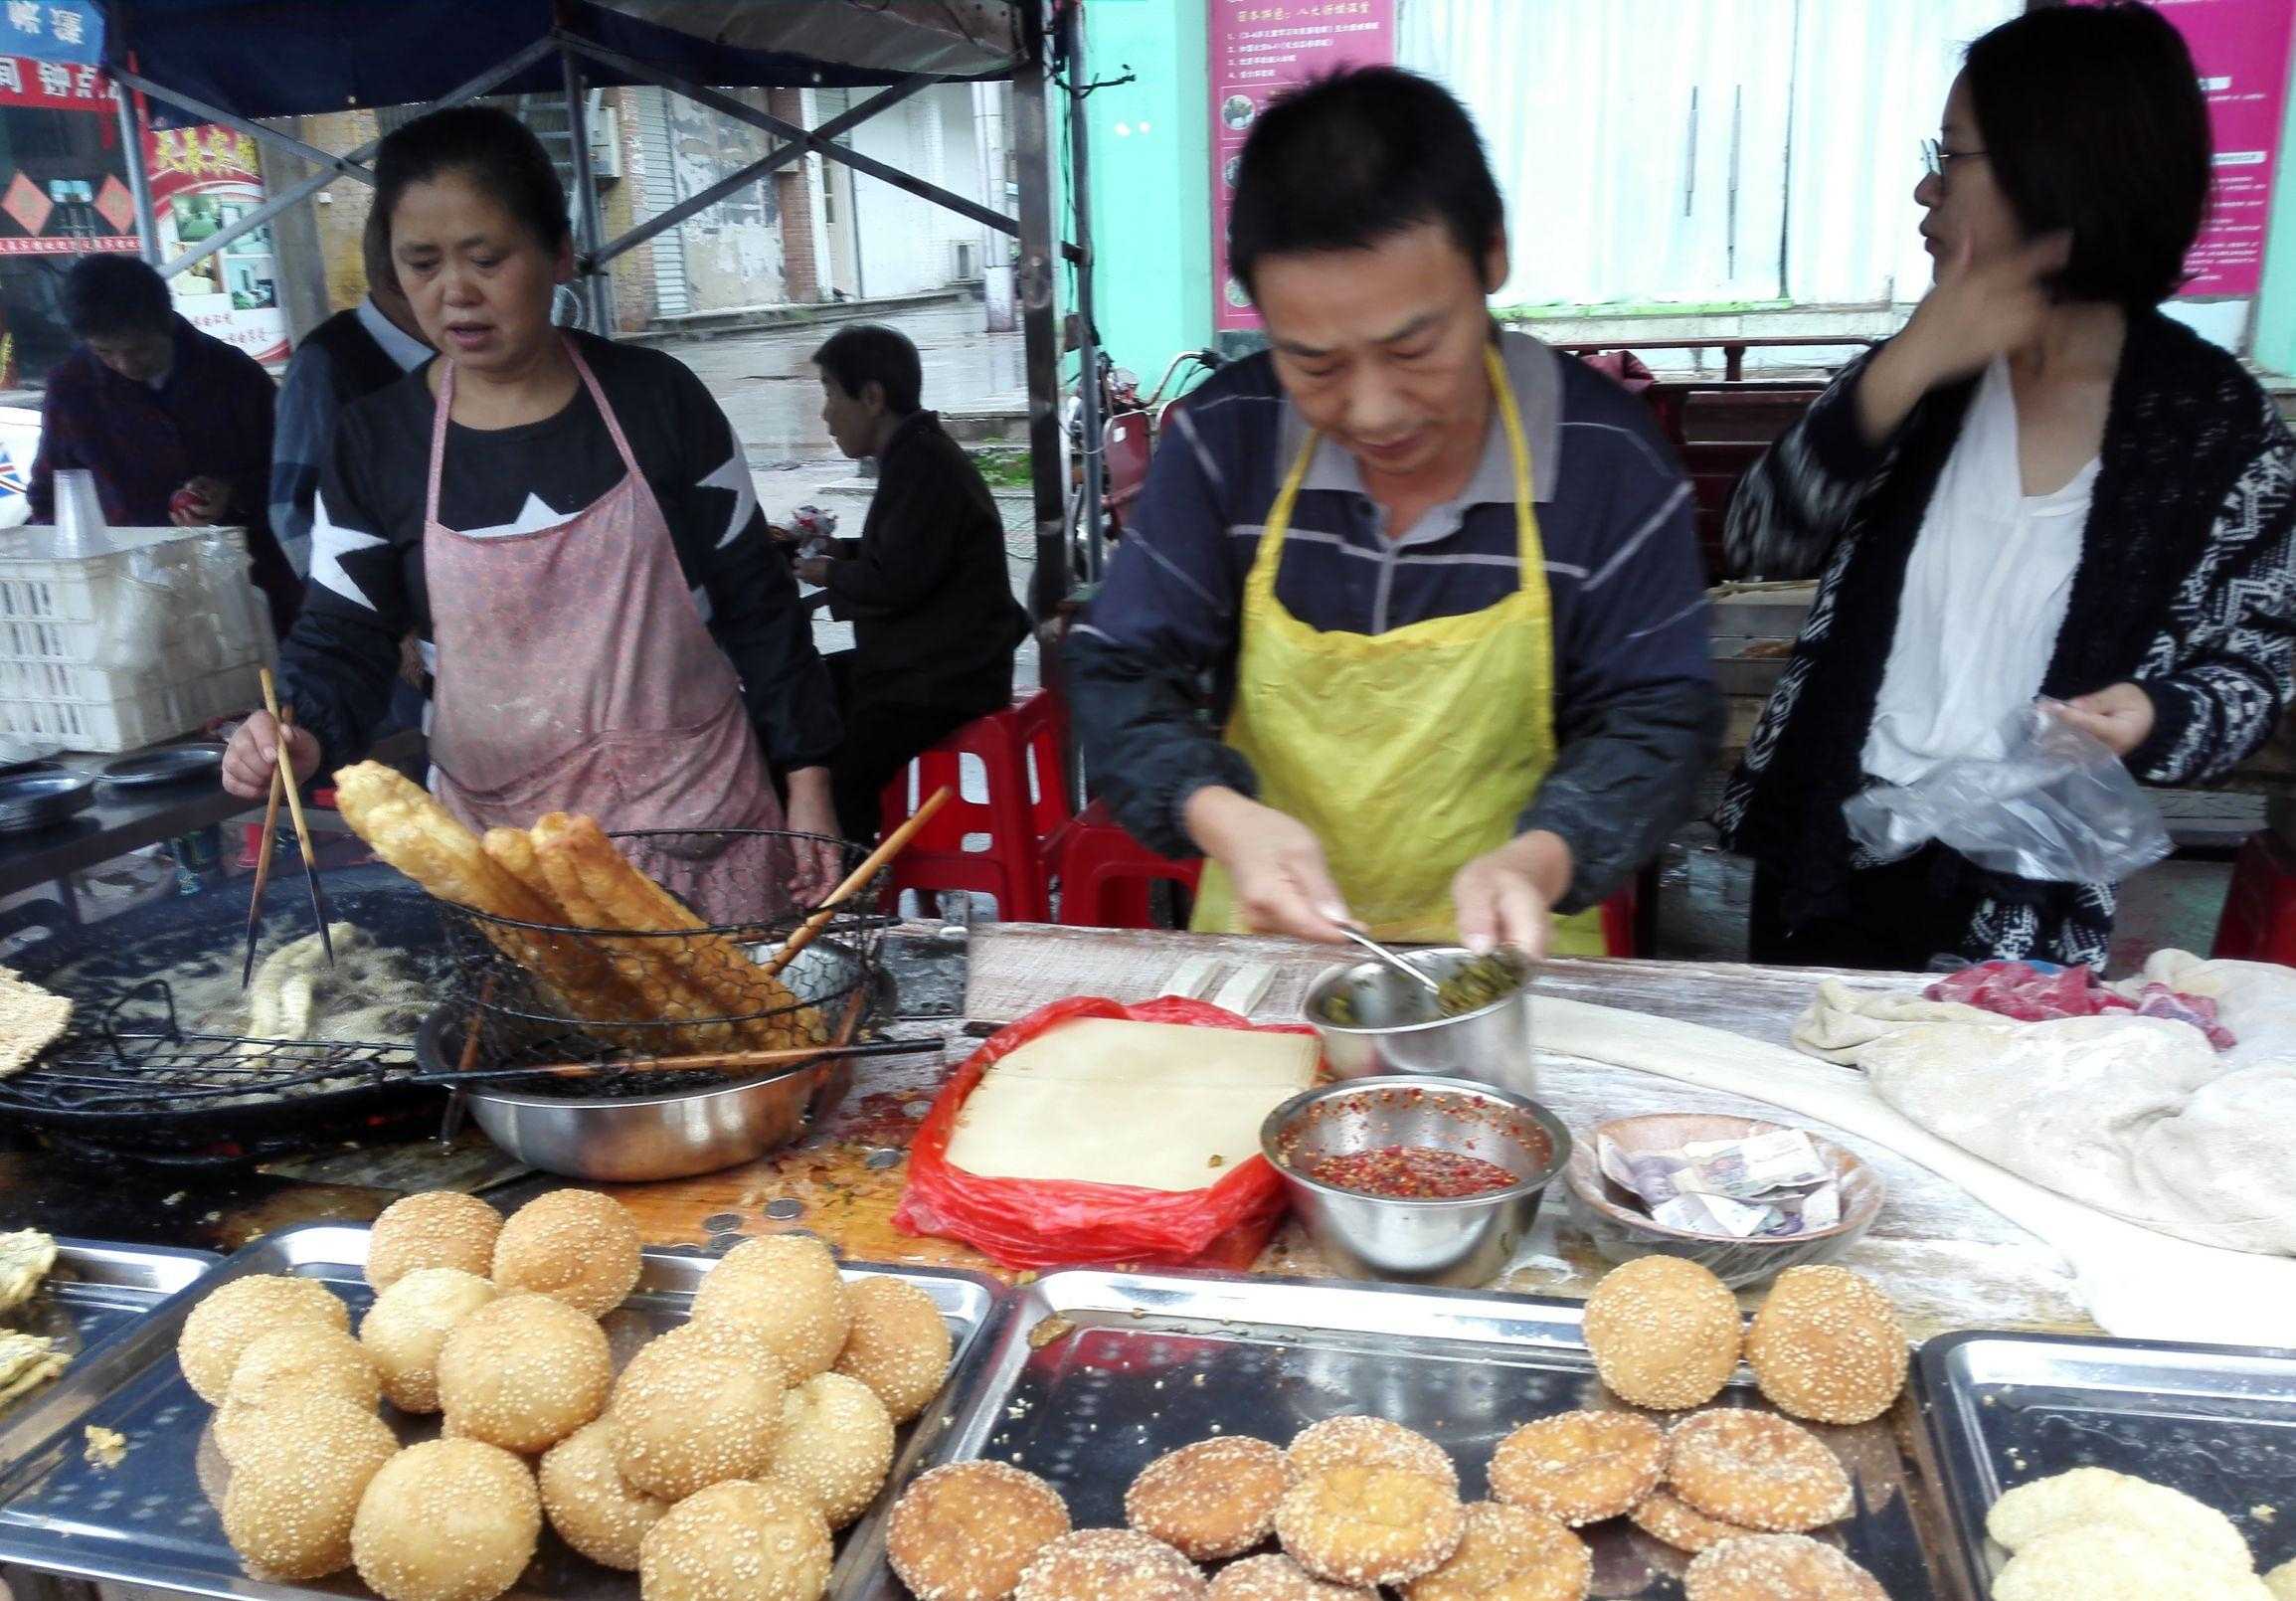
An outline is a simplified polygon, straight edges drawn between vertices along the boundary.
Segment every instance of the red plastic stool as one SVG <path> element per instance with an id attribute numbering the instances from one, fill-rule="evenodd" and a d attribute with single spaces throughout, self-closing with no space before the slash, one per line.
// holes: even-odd
<path id="1" fill-rule="evenodd" d="M 1160 880 L 1183 884 L 1191 894 L 1199 887 L 1202 859 L 1176 860 L 1154 854 L 1118 823 L 1102 801 L 1094 800 L 1046 844 L 1044 868 L 1061 885 L 1060 923 L 1067 926 L 1144 929 L 1151 927 L 1148 884 Z"/>
<path id="2" fill-rule="evenodd" d="M 1046 689 L 1032 693 L 1015 704 L 1013 713 L 1024 762 L 1021 792 L 1029 798 L 1030 834 L 1041 863 L 1048 842 L 1075 816 L 1067 784 L 1066 762 L 1069 734 L 1068 708 L 1056 690 Z"/>
<path id="3" fill-rule="evenodd" d="M 2296 850 L 2268 829 L 2250 835 L 2237 854 L 2212 952 L 2214 958 L 2265 962 L 2296 966 Z"/>
<path id="4" fill-rule="evenodd" d="M 1601 904 L 1601 921 L 1605 956 L 1611 958 L 1632 958 L 1645 955 L 1640 937 L 1641 882 L 1639 877 Z"/>
<path id="5" fill-rule="evenodd" d="M 243 830 L 243 850 L 238 866 L 243 870 L 251 871 L 257 866 L 261 851 L 264 829 L 261 821 L 245 823 Z M 307 809 L 336 810 L 336 793 L 330 788 L 320 788 L 309 793 Z M 283 802 L 278 826 L 284 828 L 288 825 Z"/>
<path id="6" fill-rule="evenodd" d="M 888 833 L 911 816 L 911 784 L 920 800 L 946 786 L 953 797 L 893 862 L 884 901 L 886 911 L 896 910 L 902 891 L 964 890 L 994 895 L 1001 920 L 1043 922 L 1049 915 L 1036 819 L 1044 800 L 1063 803 L 1058 762 L 1060 716 L 1048 691 L 1039 691 L 1011 708 L 976 719 L 921 754 L 881 794 L 881 824 Z M 978 758 L 986 776 L 986 801 L 967 800 L 962 785 L 963 757 Z M 1036 768 L 1048 781 L 1031 798 L 1031 757 L 1050 740 L 1052 764 Z"/>

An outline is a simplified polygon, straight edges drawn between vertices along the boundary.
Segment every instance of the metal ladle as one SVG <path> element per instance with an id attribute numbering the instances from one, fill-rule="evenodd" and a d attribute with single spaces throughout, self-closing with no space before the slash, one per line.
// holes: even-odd
<path id="1" fill-rule="evenodd" d="M 1371 953 L 1382 962 L 1408 976 L 1432 993 L 1440 993 L 1440 982 L 1392 950 L 1373 939 L 1357 925 L 1343 923 L 1336 925 L 1347 938 Z"/>

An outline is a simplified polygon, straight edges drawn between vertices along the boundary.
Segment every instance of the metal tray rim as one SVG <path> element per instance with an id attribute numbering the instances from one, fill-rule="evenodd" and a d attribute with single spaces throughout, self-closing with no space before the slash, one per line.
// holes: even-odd
<path id="1" fill-rule="evenodd" d="M 0 1427 L 0 1507 L 22 1492 L 20 1468 L 119 1387 L 133 1358 L 135 1372 L 147 1364 L 142 1353 L 126 1350 L 155 1316 L 181 1302 L 187 1317 L 190 1305 L 226 1282 L 258 1272 L 291 1271 L 296 1264 L 291 1245 L 352 1236 L 361 1244 L 354 1261 L 362 1261 L 370 1225 L 316 1220 L 273 1230 L 221 1260 L 206 1252 L 211 1266 L 183 1288 L 157 1301 L 138 1325 L 122 1330 L 99 1350 L 86 1354 L 37 1406 Z M 131 1538 L 76 1539 L 73 1529 L 35 1531 L 0 1521 L 0 1559 L 68 1577 L 139 1585 L 223 1601 L 309 1601 L 336 1595 L 336 1588 L 290 1584 L 242 1574 L 225 1582 L 187 1573 L 143 1554 Z M 962 1385 L 980 1362 L 1009 1290 L 993 1276 L 970 1269 L 870 1262 L 839 1257 L 839 1268 L 848 1276 L 882 1276 L 963 1286 L 980 1297 L 977 1318 L 960 1336 L 942 1396 L 917 1419 L 889 1474 L 888 1485 L 902 1481 L 959 1408 Z M 891 1498 L 884 1495 L 846 1533 L 825 1601 L 835 1601 L 851 1572 L 862 1565 L 853 1553 L 866 1542 L 873 1570 Z M 649 1269 L 664 1263 L 692 1264 L 704 1278 L 720 1259 L 690 1246 L 647 1246 L 642 1253 Z M 678 1291 L 647 1290 L 643 1280 L 633 1298 L 641 1302 Z M 345 1265 L 345 1253 L 301 1258 Z"/>
<path id="2" fill-rule="evenodd" d="M 1922 1421 L 1920 1435 L 1957 1548 L 1952 1555 L 1961 1566 L 1962 1583 L 1976 1596 L 1989 1588 L 1992 1559 L 1987 1523 L 1993 1498 L 1984 1487 L 1991 1475 L 1976 1409 L 1953 1367 L 1955 1358 L 1975 1345 L 2068 1347 L 2101 1355 L 2119 1352 L 2132 1358 L 2184 1356 L 2285 1366 L 2296 1362 L 2296 1348 L 2118 1338 L 2112 1336 L 2026 1331 L 1960 1330 L 1935 1336 L 1916 1345 L 1910 1381 Z"/>

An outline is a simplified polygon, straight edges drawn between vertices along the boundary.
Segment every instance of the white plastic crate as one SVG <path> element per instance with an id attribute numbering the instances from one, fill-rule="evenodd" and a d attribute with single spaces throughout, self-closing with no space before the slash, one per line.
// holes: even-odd
<path id="1" fill-rule="evenodd" d="M 105 549 L 93 552 L 62 551 L 54 528 L 21 529 L 0 540 L 0 729 L 75 750 L 117 752 L 194 731 L 208 719 L 245 709 L 261 698 L 257 670 L 274 655 L 266 607 L 246 577 L 245 536 L 237 529 L 113 529 Z"/>
<path id="2" fill-rule="evenodd" d="M 262 702 L 258 665 L 251 663 L 221 672 L 158 685 L 148 690 L 116 698 L 77 700 L 48 697 L 17 699 L 0 697 L 0 729 L 38 741 L 55 743 L 70 751 L 104 753 L 126 752 L 195 731 L 210 719 L 245 711 Z"/>

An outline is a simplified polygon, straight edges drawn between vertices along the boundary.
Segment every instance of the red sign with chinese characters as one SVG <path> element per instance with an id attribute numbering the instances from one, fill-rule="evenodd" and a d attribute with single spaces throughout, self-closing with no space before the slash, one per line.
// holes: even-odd
<path id="1" fill-rule="evenodd" d="M 88 111 L 112 111 L 115 93 L 111 84 L 92 64 L 65 64 L 0 54 L 0 105 Z"/>
<path id="2" fill-rule="evenodd" d="M 1231 279 L 1227 266 L 1227 226 L 1237 161 L 1253 121 L 1274 96 L 1313 78 L 1345 66 L 1388 65 L 1394 61 L 1395 0 L 1209 0 L 1209 114 L 1211 122 L 1215 327 L 1221 330 L 1256 328 L 1260 322 L 1240 284 Z"/>
<path id="3" fill-rule="evenodd" d="M 2192 278 L 2180 293 L 2188 297 L 2245 297 L 2258 292 L 2289 74 L 2292 22 L 2296 9 L 2288 0 L 2152 0 L 2160 12 L 2180 30 L 2190 50 L 2209 107 L 2215 182 L 2208 214 L 2186 264 Z"/>

